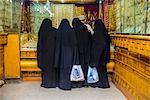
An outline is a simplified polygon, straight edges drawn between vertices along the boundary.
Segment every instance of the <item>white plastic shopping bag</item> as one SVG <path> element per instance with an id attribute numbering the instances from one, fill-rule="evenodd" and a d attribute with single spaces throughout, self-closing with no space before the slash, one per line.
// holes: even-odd
<path id="1" fill-rule="evenodd" d="M 71 82 L 72 81 L 84 81 L 85 80 L 84 75 L 82 70 L 81 65 L 73 65 L 70 77 Z"/>
<path id="2" fill-rule="evenodd" d="M 97 68 L 95 67 L 91 68 L 89 65 L 88 69 L 87 80 L 88 83 L 95 83 L 99 81 L 99 76 L 98 75 Z"/>

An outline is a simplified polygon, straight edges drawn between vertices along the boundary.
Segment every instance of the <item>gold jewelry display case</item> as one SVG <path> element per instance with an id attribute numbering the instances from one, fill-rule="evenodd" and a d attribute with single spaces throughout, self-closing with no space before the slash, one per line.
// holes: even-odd
<path id="1" fill-rule="evenodd" d="M 20 43 L 21 43 L 20 39 L 21 35 L 17 33 L 12 32 L 8 32 L 8 34 L 0 33 L 0 79 L 13 79 L 20 78 L 24 80 L 40 80 L 40 69 L 38 69 L 37 65 L 36 54 L 36 50 L 30 49 L 23 49 L 19 48 L 21 47 Z"/>
<path id="2" fill-rule="evenodd" d="M 38 38 L 37 34 L 20 34 L 20 49 L 21 47 L 20 52 L 20 64 L 21 74 L 21 78 L 24 80 L 41 80 L 41 74 L 40 70 L 37 65 L 37 54 L 36 50 L 37 46 L 37 36 Z"/>
<path id="3" fill-rule="evenodd" d="M 129 100 L 150 100 L 150 95 L 149 97 L 150 91 L 150 38 L 149 36 L 135 35 L 124 35 L 112 34 L 111 36 L 112 40 L 112 44 L 115 46 L 114 61 L 115 61 L 114 72 L 112 78 L 113 82 L 126 96 Z"/>
<path id="4" fill-rule="evenodd" d="M 36 57 L 37 53 L 36 50 L 33 50 L 29 49 L 27 50 L 21 50 L 21 54 L 20 58 L 21 60 L 20 64 L 21 68 L 21 75 L 23 80 L 33 80 L 31 81 L 36 80 L 41 80 L 41 74 L 40 70 L 37 66 L 37 58 L 36 60 L 37 56 Z"/>

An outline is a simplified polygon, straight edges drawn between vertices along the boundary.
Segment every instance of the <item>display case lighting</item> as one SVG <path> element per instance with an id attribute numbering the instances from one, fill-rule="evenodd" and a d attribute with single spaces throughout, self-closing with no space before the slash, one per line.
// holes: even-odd
<path id="1" fill-rule="evenodd" d="M 23 5 L 23 2 L 21 2 L 21 5 Z"/>
<path id="2" fill-rule="evenodd" d="M 61 0 L 62 3 L 64 3 L 64 0 Z"/>
<path id="3" fill-rule="evenodd" d="M 47 0 L 47 3 L 51 2 L 49 1 L 51 0 Z"/>
<path id="4" fill-rule="evenodd" d="M 48 2 L 46 1 L 50 2 L 63 3 L 84 3 L 82 4 L 86 3 L 84 4 L 89 3 L 94 3 L 98 0 L 30 0 L 32 1 L 36 2 L 34 1 L 43 2 Z M 104 0 L 99 0 L 102 1 Z"/>
<path id="5" fill-rule="evenodd" d="M 99 0 L 99 4 L 102 4 L 102 0 Z"/>
<path id="6" fill-rule="evenodd" d="M 37 4 L 39 1 L 40 0 L 36 0 Z"/>
<path id="7" fill-rule="evenodd" d="M 36 10 L 39 11 L 39 9 Z"/>

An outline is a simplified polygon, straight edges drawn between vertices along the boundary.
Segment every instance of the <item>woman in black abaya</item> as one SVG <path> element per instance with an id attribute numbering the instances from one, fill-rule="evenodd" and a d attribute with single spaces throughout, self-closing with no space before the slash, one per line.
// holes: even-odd
<path id="1" fill-rule="evenodd" d="M 37 50 L 37 55 L 38 67 L 41 69 L 42 73 L 42 82 L 41 87 L 50 88 L 55 88 L 57 85 L 57 78 L 58 70 L 53 66 L 54 62 L 54 58 L 55 46 L 55 41 L 56 29 L 52 27 L 52 22 L 51 20 L 46 18 L 47 19 L 44 19 L 41 25 L 40 29 L 38 33 L 38 37 Z"/>
<path id="2" fill-rule="evenodd" d="M 101 32 L 105 40 L 107 48 L 106 46 L 106 51 L 105 54 L 106 52 L 105 56 L 106 55 L 105 59 L 107 63 L 109 62 L 110 58 L 110 47 L 111 39 L 108 33 L 108 31 L 105 26 L 101 19 L 99 19 L 97 20 L 99 25 L 98 26 L 100 29 L 101 27 Z"/>
<path id="3" fill-rule="evenodd" d="M 71 70 L 74 64 L 75 64 L 76 48 L 76 38 L 74 30 L 72 29 L 70 25 L 68 20 L 67 19 L 63 19 L 60 24 L 57 32 L 56 40 L 56 44 L 55 61 L 55 67 L 59 68 L 60 70 L 59 75 L 60 73 L 59 78 L 59 88 L 65 90 L 71 90 L 71 85 L 70 78 Z"/>
<path id="4" fill-rule="evenodd" d="M 76 33 L 77 39 L 77 46 L 79 54 L 79 63 L 81 66 L 83 70 L 85 79 L 84 83 L 82 82 L 81 82 L 76 83 L 76 86 L 74 82 L 73 84 L 74 87 L 88 86 L 87 82 L 86 78 L 87 80 L 88 65 L 89 65 L 90 57 L 91 41 L 91 33 L 87 31 L 89 30 L 87 28 L 78 18 L 74 18 L 72 24 L 74 29 Z"/>
<path id="5" fill-rule="evenodd" d="M 99 19 L 95 21 L 94 30 L 94 34 L 92 38 L 91 58 L 90 63 L 91 67 L 96 67 L 98 71 L 99 77 L 99 81 L 97 83 L 91 84 L 89 85 L 93 87 L 107 88 L 111 87 L 109 85 L 107 74 L 107 70 L 106 65 L 109 61 L 110 57 L 110 41 L 111 41 L 106 28 L 105 27 L 104 23 Z"/>
<path id="6" fill-rule="evenodd" d="M 72 25 L 74 30 L 76 34 L 77 37 L 77 33 L 82 33 L 79 31 L 83 28 L 80 27 L 82 27 L 81 22 L 78 18 L 74 18 L 72 22 Z M 72 82 L 72 88 L 79 88 L 83 86 L 83 82 Z M 76 63 L 77 65 L 81 65 L 79 62 L 79 49 L 78 44 L 79 46 L 78 42 L 79 44 L 79 39 L 77 38 L 78 39 L 77 42 L 77 59 Z"/>

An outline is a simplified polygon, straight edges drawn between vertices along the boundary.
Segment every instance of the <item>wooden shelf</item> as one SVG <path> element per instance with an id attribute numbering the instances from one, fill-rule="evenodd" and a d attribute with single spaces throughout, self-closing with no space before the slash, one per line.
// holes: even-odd
<path id="1" fill-rule="evenodd" d="M 36 68 L 23 68 L 25 69 L 21 68 L 21 71 L 42 71 L 40 69 Z"/>
<path id="2" fill-rule="evenodd" d="M 25 81 L 41 81 L 41 77 L 23 77 L 22 80 Z"/>
<path id="3" fill-rule="evenodd" d="M 33 58 L 37 58 L 37 54 L 36 50 L 21 50 L 21 59 L 24 58 L 28 59 Z"/>

